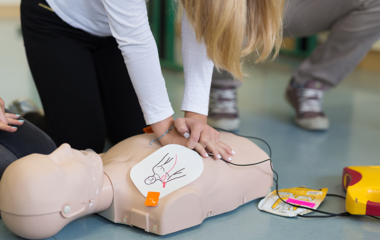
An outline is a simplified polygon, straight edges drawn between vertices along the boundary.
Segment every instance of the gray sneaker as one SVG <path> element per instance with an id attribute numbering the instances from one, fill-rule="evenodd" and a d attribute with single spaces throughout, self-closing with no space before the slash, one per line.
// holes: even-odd
<path id="1" fill-rule="evenodd" d="M 301 127 L 310 130 L 327 130 L 329 127 L 329 121 L 322 109 L 323 96 L 325 88 L 321 82 L 315 80 L 309 81 L 305 86 L 298 85 L 293 78 L 290 82 L 286 91 L 286 98 L 296 111 L 296 117 L 295 122 Z"/>
<path id="2" fill-rule="evenodd" d="M 211 126 L 220 128 L 231 131 L 238 130 L 240 122 L 237 105 L 237 86 L 221 86 L 213 85 L 211 88 L 209 109 L 208 124 Z"/>
<path id="3" fill-rule="evenodd" d="M 28 98 L 18 98 L 10 103 L 8 106 L 9 110 L 14 113 L 16 114 L 20 114 L 22 116 L 30 112 L 37 112 L 42 114 L 42 112 L 32 100 Z"/>

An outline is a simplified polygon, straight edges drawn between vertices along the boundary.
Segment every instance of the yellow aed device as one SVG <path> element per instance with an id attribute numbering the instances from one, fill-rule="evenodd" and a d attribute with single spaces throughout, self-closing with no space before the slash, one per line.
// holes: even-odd
<path id="1" fill-rule="evenodd" d="M 365 215 L 380 216 L 380 166 L 353 166 L 351 167 L 345 167 L 343 170 L 342 180 L 343 188 L 347 191 L 346 198 L 346 211 L 351 214 L 360 215 Z"/>

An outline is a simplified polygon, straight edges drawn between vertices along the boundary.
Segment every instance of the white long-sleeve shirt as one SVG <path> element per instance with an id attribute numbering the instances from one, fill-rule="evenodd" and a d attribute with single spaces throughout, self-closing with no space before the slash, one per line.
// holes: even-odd
<path id="1" fill-rule="evenodd" d="M 138 97 L 147 124 L 152 124 L 165 119 L 174 113 L 170 103 L 160 65 L 157 47 L 149 25 L 145 0 L 47 0 L 50 6 L 62 20 L 74 27 L 85 31 L 93 35 L 102 37 L 113 36 L 117 41 L 125 61 L 133 85 Z M 207 115 L 213 63 L 207 56 L 205 46 L 196 41 L 194 32 L 190 26 L 184 13 L 182 21 L 182 49 L 185 79 L 185 89 L 181 107 L 181 111 L 189 111 Z"/>

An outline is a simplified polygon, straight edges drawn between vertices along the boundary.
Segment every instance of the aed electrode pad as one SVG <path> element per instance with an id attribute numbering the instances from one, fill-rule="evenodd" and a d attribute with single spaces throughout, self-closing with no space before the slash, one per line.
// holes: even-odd
<path id="1" fill-rule="evenodd" d="M 132 181 L 141 193 L 147 198 L 148 192 L 160 192 L 159 199 L 183 187 L 197 179 L 203 173 L 204 166 L 202 158 L 194 151 L 180 145 L 170 144 L 159 149 L 134 166 L 131 170 L 130 175 Z"/>

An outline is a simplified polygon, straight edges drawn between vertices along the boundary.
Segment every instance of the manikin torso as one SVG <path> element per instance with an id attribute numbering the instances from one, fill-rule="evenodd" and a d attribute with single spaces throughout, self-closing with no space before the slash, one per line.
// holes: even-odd
<path id="1" fill-rule="evenodd" d="M 99 214 L 114 222 L 135 226 L 160 235 L 164 235 L 200 224 L 205 218 L 233 210 L 246 202 L 265 196 L 272 183 L 272 172 L 268 162 L 254 166 L 246 167 L 233 166 L 220 160 L 215 160 L 211 157 L 203 159 L 204 167 L 202 175 L 193 182 L 178 190 L 160 199 L 157 206 L 153 207 L 144 206 L 145 197 L 141 194 L 133 183 L 126 169 L 130 169 L 136 164 L 160 148 L 159 142 L 149 145 L 154 136 L 150 134 L 146 134 L 130 138 L 116 145 L 102 156 L 104 167 L 104 173 L 110 178 L 114 193 L 114 199 L 111 208 Z M 246 164 L 262 161 L 269 158 L 266 153 L 250 141 L 244 138 L 227 133 L 221 133 L 221 141 L 229 145 L 236 152 L 233 163 Z M 159 169 L 157 178 L 165 175 L 164 170 Z"/>
<path id="2" fill-rule="evenodd" d="M 187 185 L 159 199 L 157 206 L 149 207 L 145 205 L 145 198 L 132 182 L 130 175 L 131 168 L 161 147 L 157 142 L 149 146 L 150 141 L 154 138 L 154 134 L 143 134 L 125 140 L 116 145 L 100 157 L 94 153 L 74 150 L 68 146 L 62 146 L 50 155 L 30 155 L 11 164 L 6 170 L 0 183 L 0 203 L 1 215 L 6 226 L 13 232 L 22 237 L 31 239 L 40 238 L 46 238 L 54 235 L 70 222 L 80 217 L 96 212 L 113 222 L 134 226 L 156 234 L 163 235 L 182 230 L 202 223 L 205 218 L 230 211 L 249 201 L 265 196 L 268 190 L 272 185 L 272 173 L 269 161 L 258 165 L 246 167 L 233 166 L 220 160 L 215 160 L 211 157 L 203 159 L 204 169 L 199 178 Z M 233 157 L 233 162 L 239 164 L 246 164 L 259 162 L 268 158 L 267 154 L 249 140 L 227 133 L 220 133 L 221 141 L 229 145 L 237 153 Z M 169 185 L 170 172 L 168 175 L 169 165 L 158 168 L 154 176 Z M 92 159 L 92 165 L 88 165 L 88 160 Z M 87 171 L 91 167 L 92 171 Z"/>

